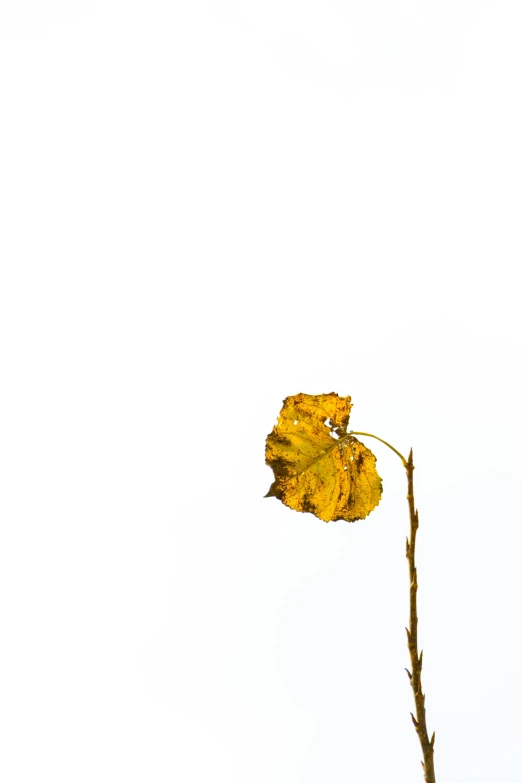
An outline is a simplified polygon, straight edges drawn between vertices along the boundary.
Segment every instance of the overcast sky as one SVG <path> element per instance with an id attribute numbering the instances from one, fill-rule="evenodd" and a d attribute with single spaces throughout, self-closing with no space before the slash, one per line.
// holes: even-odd
<path id="1" fill-rule="evenodd" d="M 522 720 L 521 346 L 522 14 L 518 1 L 336 0 L 126 0 L 4 0 L 0 13 L 1 385 L 0 703 L 1 777 L 7 783 L 215 783 L 422 783 L 421 750 L 409 715 L 414 703 L 406 674 L 408 605 L 406 476 L 399 459 L 377 441 L 370 442 L 385 489 L 379 506 L 365 521 L 326 523 L 263 497 L 272 482 L 263 447 L 287 395 L 333 392 L 353 397 L 351 428 L 374 433 L 405 453 L 414 448 L 418 532 L 419 632 L 429 733 L 436 730 L 435 763 L 439 783 L 520 783 Z"/>

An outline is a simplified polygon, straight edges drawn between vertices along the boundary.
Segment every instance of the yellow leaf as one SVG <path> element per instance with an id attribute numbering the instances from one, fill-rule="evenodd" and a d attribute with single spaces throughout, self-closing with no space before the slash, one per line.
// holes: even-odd
<path id="1" fill-rule="evenodd" d="M 372 452 L 347 431 L 351 406 L 350 397 L 341 397 L 333 393 L 318 395 L 299 394 L 285 399 L 278 421 L 266 440 L 266 463 L 273 469 L 275 479 L 266 496 L 275 496 L 292 509 L 303 512 L 310 512 L 326 522 L 337 520 L 355 521 L 366 517 L 379 503 L 382 492 L 382 482 L 376 470 L 376 459 Z"/>

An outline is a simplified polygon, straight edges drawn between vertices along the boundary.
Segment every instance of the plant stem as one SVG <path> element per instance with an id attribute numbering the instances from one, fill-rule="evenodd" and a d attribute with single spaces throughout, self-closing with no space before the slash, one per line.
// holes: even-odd
<path id="1" fill-rule="evenodd" d="M 435 783 L 434 757 L 434 749 L 435 731 L 429 741 L 426 723 L 425 696 L 422 692 L 421 674 L 422 668 L 422 652 L 418 655 L 417 630 L 418 619 L 417 614 L 417 592 L 418 586 L 415 562 L 415 546 L 417 530 L 419 526 L 418 513 L 415 509 L 413 483 L 413 463 L 412 450 L 410 450 L 409 457 L 405 467 L 408 481 L 408 493 L 407 497 L 410 516 L 410 540 L 406 539 L 406 555 L 409 565 L 410 587 L 410 630 L 406 629 L 412 668 L 412 674 L 407 670 L 414 696 L 416 711 L 416 718 L 411 714 L 414 725 L 418 735 L 424 757 L 423 768 L 426 783 Z"/>
<path id="2" fill-rule="evenodd" d="M 403 463 L 404 466 L 407 467 L 407 462 L 403 455 L 390 444 L 377 436 L 373 435 L 369 433 L 361 432 L 356 432 L 350 431 L 347 436 L 355 435 L 359 435 L 368 436 L 374 438 L 378 440 L 389 447 L 392 451 L 398 455 Z"/>
<path id="3" fill-rule="evenodd" d="M 417 608 L 417 592 L 418 586 L 415 562 L 415 547 L 417 530 L 419 526 L 418 513 L 415 509 L 413 481 L 413 458 L 411 449 L 407 460 L 392 446 L 382 439 L 369 433 L 357 432 L 351 432 L 350 435 L 360 435 L 372 437 L 385 444 L 400 457 L 406 470 L 408 483 L 408 492 L 407 496 L 410 518 L 410 539 L 406 538 L 406 555 L 409 565 L 410 589 L 410 629 L 406 628 L 412 669 L 411 673 L 406 669 L 413 692 L 416 710 L 416 719 L 411 712 L 412 720 L 418 735 L 424 759 L 422 763 L 425 783 L 435 783 L 434 756 L 435 731 L 429 741 L 426 723 L 425 702 L 425 696 L 422 692 L 421 674 L 422 670 L 422 652 L 418 655 L 417 628 L 418 623 Z"/>

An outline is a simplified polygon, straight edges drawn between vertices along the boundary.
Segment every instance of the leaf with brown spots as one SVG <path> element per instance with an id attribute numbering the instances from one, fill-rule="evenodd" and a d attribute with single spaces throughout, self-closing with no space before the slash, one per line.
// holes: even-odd
<path id="1" fill-rule="evenodd" d="M 350 397 L 341 397 L 333 393 L 318 395 L 299 394 L 285 399 L 278 421 L 266 440 L 266 462 L 273 470 L 275 479 L 265 497 L 275 496 L 292 509 L 303 512 L 310 512 L 326 522 L 343 519 L 350 522 L 365 518 L 379 503 L 382 492 L 382 482 L 376 470 L 376 459 L 372 452 L 347 431 L 351 405 Z"/>

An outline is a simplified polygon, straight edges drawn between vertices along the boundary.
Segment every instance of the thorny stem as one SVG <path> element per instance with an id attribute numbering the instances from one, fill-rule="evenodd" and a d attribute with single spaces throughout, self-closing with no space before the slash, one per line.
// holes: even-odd
<path id="1" fill-rule="evenodd" d="M 423 769 L 426 783 L 435 783 L 434 757 L 434 749 L 435 733 L 434 731 L 430 742 L 426 724 L 425 701 L 425 695 L 422 691 L 421 675 L 422 667 L 422 652 L 418 655 L 417 630 L 417 592 L 418 586 L 415 562 L 415 550 L 416 534 L 419 526 L 418 512 L 415 508 L 413 484 L 413 463 L 412 450 L 410 449 L 406 470 L 408 482 L 408 493 L 407 497 L 410 515 L 410 540 L 406 539 L 406 555 L 409 565 L 410 587 L 410 630 L 406 629 L 412 668 L 412 673 L 408 673 L 415 700 L 417 719 L 412 715 L 412 719 L 419 738 L 424 758 Z"/>
<path id="2" fill-rule="evenodd" d="M 413 484 L 413 458 L 411 448 L 407 462 L 398 451 L 385 441 L 369 433 L 351 432 L 350 435 L 365 435 L 375 438 L 385 444 L 400 457 L 406 470 L 408 485 L 408 492 L 407 496 L 410 518 L 410 539 L 406 538 L 406 555 L 409 565 L 410 589 L 410 629 L 406 629 L 412 669 L 411 673 L 406 669 L 413 692 L 416 710 L 416 719 L 411 712 L 412 720 L 418 735 L 424 758 L 423 767 L 425 783 L 435 783 L 434 756 L 434 750 L 435 732 L 429 737 L 426 724 L 425 695 L 422 691 L 421 675 L 423 653 L 418 654 L 417 627 L 418 623 L 417 610 L 417 592 L 418 586 L 415 562 L 415 551 L 416 535 L 419 525 L 418 512 L 415 508 Z"/>

